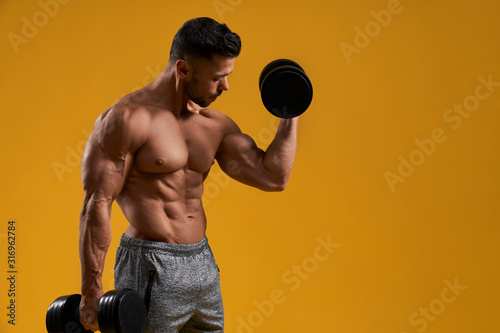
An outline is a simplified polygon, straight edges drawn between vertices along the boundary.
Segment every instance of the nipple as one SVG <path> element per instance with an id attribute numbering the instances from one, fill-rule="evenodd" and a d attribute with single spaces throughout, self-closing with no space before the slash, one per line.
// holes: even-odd
<path id="1" fill-rule="evenodd" d="M 164 161 L 163 159 L 156 159 L 155 162 L 155 164 L 160 165 L 161 165 L 165 162 Z"/>

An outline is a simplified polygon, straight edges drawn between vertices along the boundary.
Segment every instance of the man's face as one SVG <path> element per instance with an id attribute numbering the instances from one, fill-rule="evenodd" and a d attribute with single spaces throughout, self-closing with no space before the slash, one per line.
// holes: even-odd
<path id="1" fill-rule="evenodd" d="M 228 80 L 228 76 L 233 70 L 235 58 L 230 58 L 217 55 L 213 55 L 212 61 L 206 60 L 202 60 L 198 61 L 192 65 L 193 70 L 193 74 L 190 80 L 185 83 L 184 88 L 186 95 L 195 103 L 202 107 L 207 107 L 213 102 L 225 91 L 229 89 Z"/>

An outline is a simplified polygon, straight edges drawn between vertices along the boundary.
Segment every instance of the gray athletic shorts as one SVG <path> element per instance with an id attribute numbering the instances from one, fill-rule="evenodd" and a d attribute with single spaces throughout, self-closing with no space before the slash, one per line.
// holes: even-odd
<path id="1" fill-rule="evenodd" d="M 200 242 L 196 244 L 175 244 L 140 240 L 123 235 L 117 251 L 114 273 L 115 281 L 115 289 L 130 288 L 136 291 L 145 299 L 148 280 L 152 286 L 146 333 L 193 332 L 224 332 L 224 314 L 220 286 L 219 272 L 206 237 Z"/>

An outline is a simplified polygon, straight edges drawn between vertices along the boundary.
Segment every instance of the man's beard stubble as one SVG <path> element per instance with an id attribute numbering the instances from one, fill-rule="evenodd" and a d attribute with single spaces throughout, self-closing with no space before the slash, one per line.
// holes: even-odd
<path id="1" fill-rule="evenodd" d="M 193 78 L 190 82 L 185 84 L 184 89 L 184 90 L 186 94 L 190 99 L 192 101 L 201 107 L 207 107 L 214 101 L 210 100 L 208 101 L 203 98 L 198 92 L 197 85 L 198 82 L 196 72 L 193 76 Z M 223 91 L 218 91 L 218 93 L 210 95 L 210 98 L 213 99 L 221 95 Z"/>

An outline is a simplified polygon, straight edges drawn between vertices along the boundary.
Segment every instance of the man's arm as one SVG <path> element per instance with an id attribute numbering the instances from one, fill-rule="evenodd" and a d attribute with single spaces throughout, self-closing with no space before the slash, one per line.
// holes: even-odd
<path id="1" fill-rule="evenodd" d="M 246 184 L 260 189 L 266 191 L 282 191 L 286 186 L 290 176 L 295 156 L 297 143 L 297 139 L 298 117 L 290 119 L 281 119 L 277 132 L 273 141 L 265 151 L 257 147 L 253 139 L 247 135 L 243 134 L 235 124 L 231 122 L 229 132 L 223 139 L 217 153 L 216 158 L 222 170 L 232 178 Z"/>
<path id="2" fill-rule="evenodd" d="M 111 231 L 110 216 L 112 203 L 121 191 L 132 165 L 134 152 L 140 145 L 141 139 L 131 121 L 130 112 L 122 110 L 115 110 L 103 113 L 96 122 L 94 130 L 86 146 L 82 161 L 82 178 L 85 194 L 83 206 L 80 217 L 80 230 L 79 247 L 82 275 L 82 282 L 81 286 L 82 298 L 80 305 L 80 319 L 84 327 L 94 331 L 98 331 L 97 314 L 98 303 L 103 294 L 102 276 L 106 254 L 111 240 Z"/>

